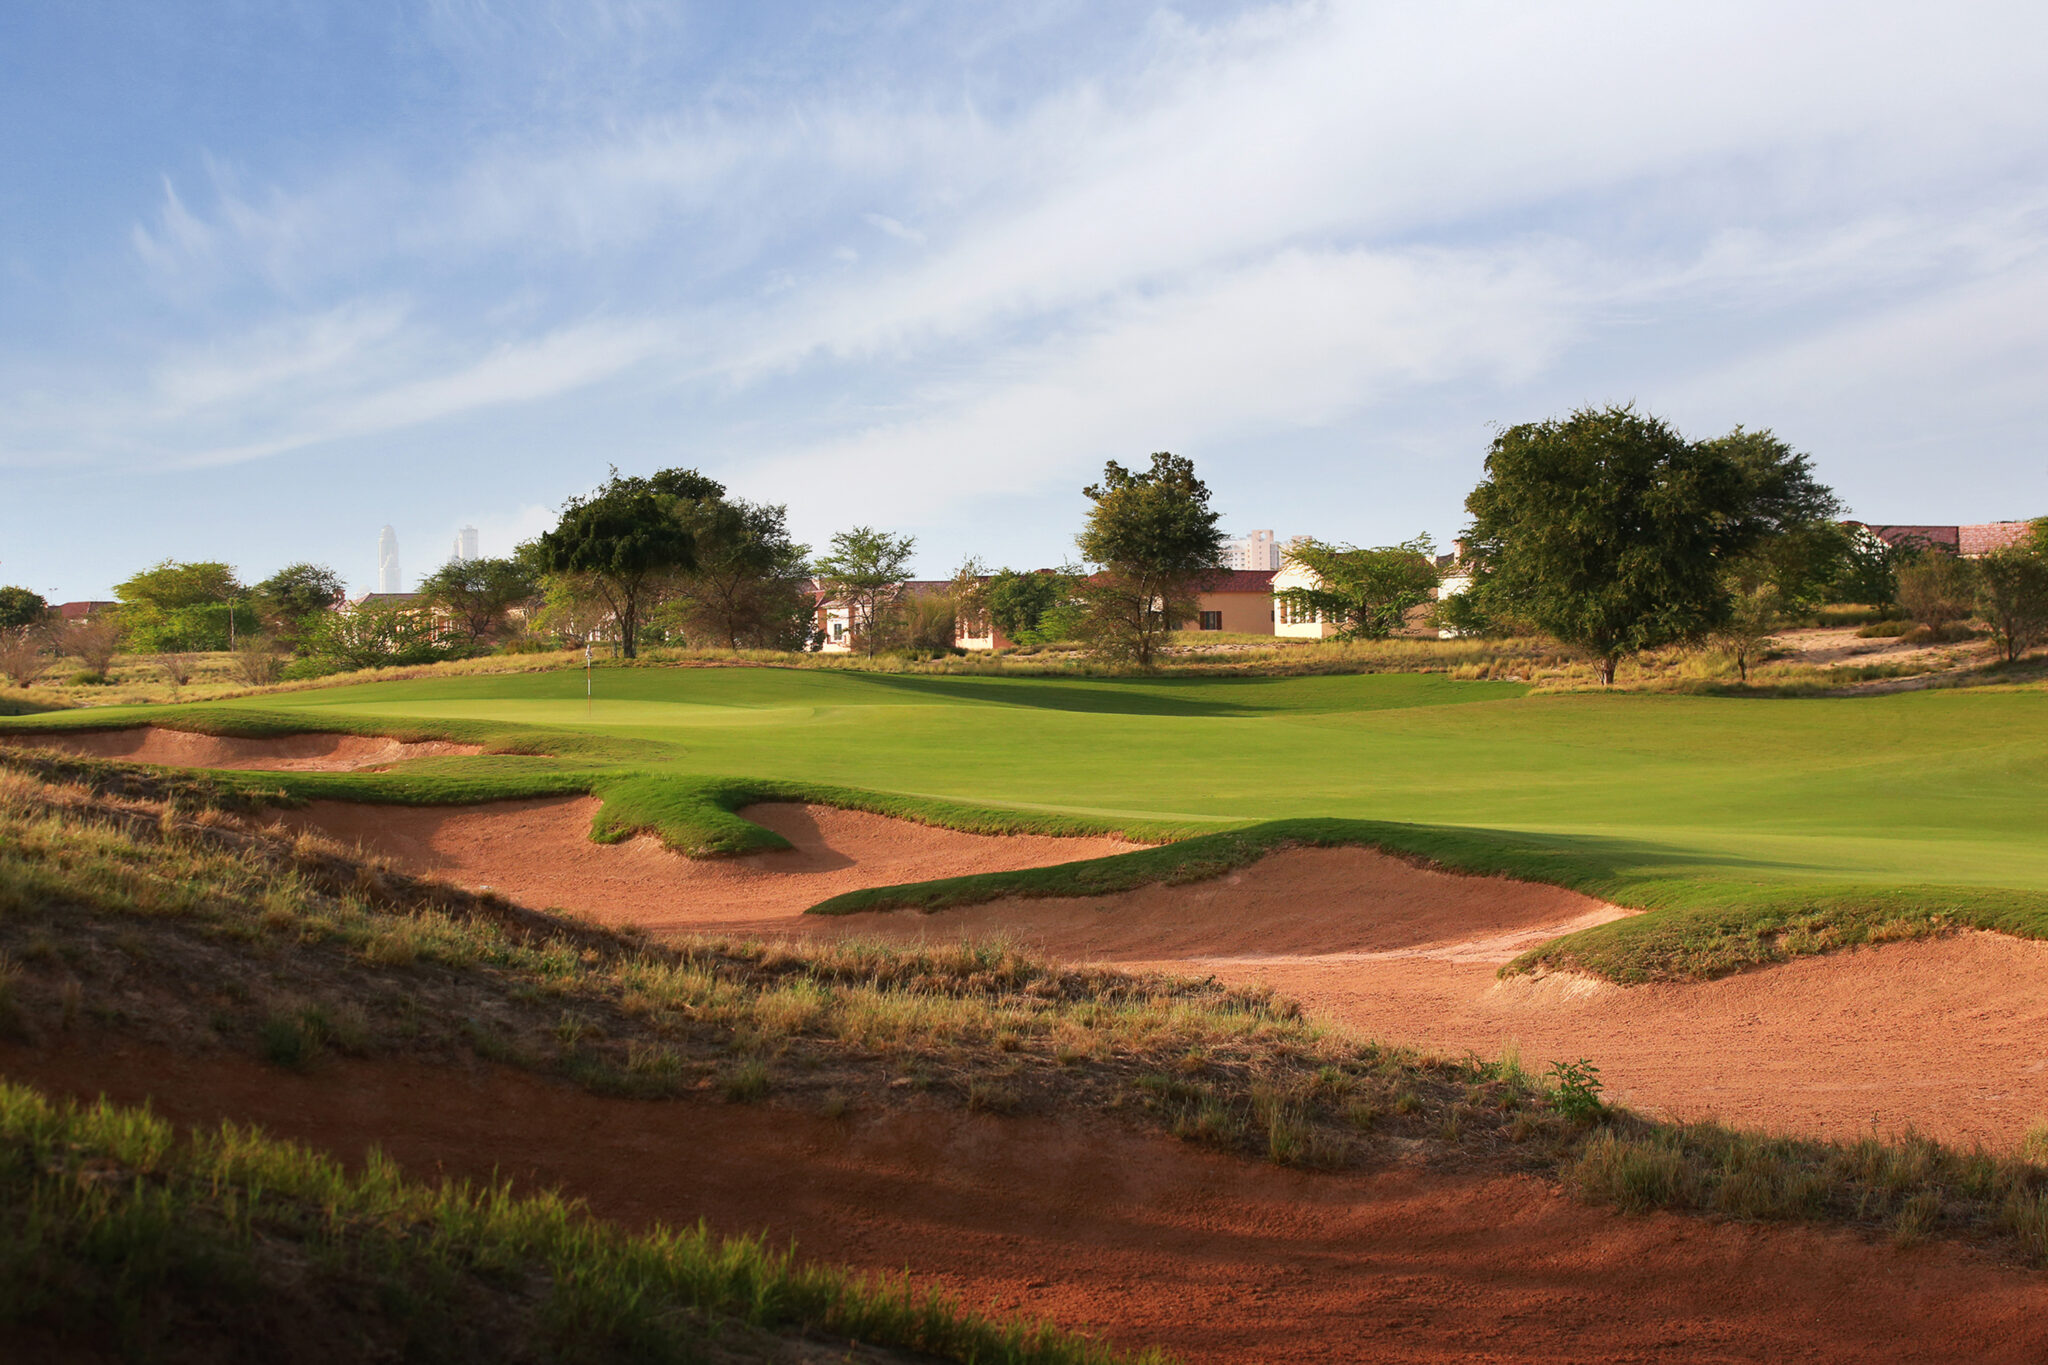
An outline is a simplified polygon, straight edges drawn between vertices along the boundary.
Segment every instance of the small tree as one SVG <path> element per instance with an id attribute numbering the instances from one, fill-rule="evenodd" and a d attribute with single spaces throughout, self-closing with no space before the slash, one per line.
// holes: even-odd
<path id="1" fill-rule="evenodd" d="M 78 658 L 85 666 L 85 671 L 101 682 L 105 680 L 115 657 L 124 642 L 124 625 L 118 618 L 98 617 L 77 621 L 64 628 L 58 637 L 62 652 Z"/>
<path id="2" fill-rule="evenodd" d="M 830 553 L 818 560 L 815 567 L 818 583 L 827 596 L 847 609 L 856 646 L 871 656 L 882 646 L 890 617 L 902 595 L 916 541 L 910 536 L 894 536 L 866 525 L 833 536 Z"/>
<path id="3" fill-rule="evenodd" d="M 251 593 L 263 628 L 288 644 L 296 643 L 320 614 L 333 609 L 344 600 L 345 590 L 340 577 L 328 566 L 301 562 L 287 566 L 255 585 Z"/>
<path id="4" fill-rule="evenodd" d="M 607 604 L 625 658 L 636 657 L 640 620 L 672 573 L 694 567 L 693 539 L 675 516 L 679 477 L 692 471 L 665 471 L 650 478 L 622 477 L 614 468 L 608 481 L 586 498 L 573 498 L 565 505 L 557 527 L 538 538 L 544 566 L 549 573 L 574 575 Z"/>
<path id="5" fill-rule="evenodd" d="M 272 637 L 259 635 L 250 637 L 239 643 L 232 660 L 236 674 L 246 683 L 252 686 L 266 686 L 276 682 L 282 671 L 282 662 L 278 650 L 278 642 Z"/>
<path id="6" fill-rule="evenodd" d="M 1430 600 L 1440 579 L 1430 538 L 1424 536 L 1397 546 L 1364 549 L 1309 540 L 1298 542 L 1287 551 L 1292 560 L 1316 575 L 1317 587 L 1282 589 L 1274 597 L 1291 608 L 1342 624 L 1342 639 L 1383 639 L 1400 627 L 1407 613 Z"/>
<path id="7" fill-rule="evenodd" d="M 448 563 L 422 580 L 418 590 L 423 601 L 447 614 L 457 631 L 472 642 L 481 641 L 498 632 L 510 607 L 533 596 L 538 587 L 531 573 L 516 559 L 483 558 Z"/>
<path id="8" fill-rule="evenodd" d="M 0 629 L 40 626 L 49 614 L 49 605 L 42 596 L 26 588 L 17 586 L 0 587 Z"/>
<path id="9" fill-rule="evenodd" d="M 1995 551 L 1977 562 L 1975 575 L 1978 611 L 1991 629 L 1995 645 L 2007 662 L 2015 661 L 2034 645 L 2048 639 L 2048 554 L 2024 545 Z"/>
<path id="10" fill-rule="evenodd" d="M 1149 668 L 1169 632 L 1198 611 L 1198 583 L 1203 576 L 1222 567 L 1219 515 L 1209 507 L 1210 493 L 1188 458 L 1156 451 L 1147 471 L 1128 470 L 1113 461 L 1106 464 L 1102 482 L 1083 489 L 1094 505 L 1076 544 L 1085 559 L 1100 568 L 1076 588 L 1084 608 L 1084 635 L 1095 649 Z"/>
<path id="11" fill-rule="evenodd" d="M 1772 644 L 1774 634 L 1786 618 L 1786 603 L 1782 590 L 1764 565 L 1752 561 L 1729 574 L 1730 613 L 1710 634 L 1710 642 L 1736 665 L 1740 681 L 1746 684 L 1749 668 L 1755 657 Z"/>
<path id="12" fill-rule="evenodd" d="M 22 688 L 30 687 L 41 675 L 46 665 L 44 656 L 45 638 L 37 627 L 26 624 L 0 627 L 0 673 Z"/>
<path id="13" fill-rule="evenodd" d="M 1938 637 L 1950 626 L 1968 618 L 1974 610 L 1976 598 L 1973 564 L 1945 551 L 1929 550 L 1916 556 L 1897 570 L 1898 602 L 1908 617 Z"/>
<path id="14" fill-rule="evenodd" d="M 182 688 L 190 679 L 194 671 L 194 660 L 190 654 L 179 652 L 168 652 L 155 655 L 153 662 L 160 674 L 175 688 Z"/>

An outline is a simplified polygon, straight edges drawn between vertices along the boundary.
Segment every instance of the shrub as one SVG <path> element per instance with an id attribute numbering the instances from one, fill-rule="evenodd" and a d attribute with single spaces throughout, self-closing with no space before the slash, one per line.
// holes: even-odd
<path id="1" fill-rule="evenodd" d="M 181 687 L 189 681 L 194 669 L 194 660 L 191 654 L 173 651 L 157 655 L 153 661 L 155 667 L 173 687 Z"/>
<path id="2" fill-rule="evenodd" d="M 29 625 L 0 629 L 0 673 L 23 688 L 29 687 L 43 673 L 45 666 L 43 641 Z"/>
<path id="3" fill-rule="evenodd" d="M 78 621 L 64 629 L 61 638 L 61 652 L 77 658 L 85 667 L 84 672 L 73 680 L 103 683 L 123 640 L 124 630 L 119 620 L 102 617 Z"/>
<path id="4" fill-rule="evenodd" d="M 278 681 L 284 665 L 270 636 L 257 636 L 242 643 L 234 653 L 233 666 L 238 676 L 245 682 L 253 686 L 264 686 Z"/>
<path id="5" fill-rule="evenodd" d="M 2048 636 L 2048 556 L 2019 547 L 1989 554 L 1978 563 L 1976 573 L 1977 607 L 1990 628 L 1998 649 L 2010 663 Z"/>
<path id="6" fill-rule="evenodd" d="M 1582 1058 L 1575 1062 L 1554 1062 L 1545 1074 L 1553 1086 L 1551 1104 L 1558 1114 L 1575 1123 L 1590 1123 L 1604 1116 L 1608 1110 L 1600 1097 L 1604 1085 L 1599 1077 L 1599 1068 L 1588 1059 Z"/>
<path id="7" fill-rule="evenodd" d="M 1948 626 L 1968 618 L 1974 609 L 1974 565 L 1943 551 L 1928 551 L 1898 570 L 1898 601 L 1906 615 L 1937 636 Z"/>
<path id="8" fill-rule="evenodd" d="M 1859 628 L 1856 633 L 1859 638 L 1869 639 L 1878 638 L 1897 638 L 1905 635 L 1914 629 L 1915 623 L 1909 619 L 1886 619 L 1872 622 Z"/>

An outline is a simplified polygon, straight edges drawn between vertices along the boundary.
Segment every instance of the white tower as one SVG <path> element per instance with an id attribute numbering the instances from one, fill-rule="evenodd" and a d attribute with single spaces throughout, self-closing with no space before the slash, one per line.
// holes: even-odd
<path id="1" fill-rule="evenodd" d="M 396 533 L 393 527 L 387 525 L 382 528 L 378 542 L 378 593 L 398 593 L 403 591 L 403 583 L 400 565 Z"/>
<path id="2" fill-rule="evenodd" d="M 480 557 L 478 551 L 478 530 L 472 526 L 463 526 L 458 532 L 455 538 L 451 559 L 455 563 L 460 564 L 475 561 Z"/>

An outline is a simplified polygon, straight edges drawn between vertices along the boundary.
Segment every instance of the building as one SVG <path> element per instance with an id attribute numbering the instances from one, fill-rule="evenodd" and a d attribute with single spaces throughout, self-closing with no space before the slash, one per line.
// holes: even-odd
<path id="1" fill-rule="evenodd" d="M 2029 521 L 2009 521 L 1963 525 L 1881 525 L 1851 521 L 1843 524 L 1863 529 L 1891 546 L 1938 549 L 1967 558 L 1974 558 L 2021 543 L 2031 536 L 2034 523 Z"/>
<path id="2" fill-rule="evenodd" d="M 1182 624 L 1182 628 L 1203 631 L 1271 635 L 1275 633 L 1276 617 L 1274 594 L 1277 569 L 1226 569 L 1208 575 L 1198 586 L 1198 611 L 1195 619 Z M 1271 532 L 1255 533 L 1270 538 Z"/>
<path id="3" fill-rule="evenodd" d="M 1273 632 L 1278 637 L 1301 639 L 1324 639 L 1338 634 L 1343 628 L 1340 623 L 1328 621 L 1319 613 L 1298 608 L 1280 600 L 1275 595 L 1272 608 Z M 1290 589 L 1314 589 L 1322 585 L 1319 575 L 1285 554 L 1281 568 L 1271 576 L 1270 593 L 1275 594 Z"/>
<path id="4" fill-rule="evenodd" d="M 117 601 L 84 600 L 59 604 L 55 609 L 60 619 L 67 623 L 88 621 L 102 616 L 119 608 L 121 604 Z"/>
<path id="5" fill-rule="evenodd" d="M 463 526 L 456 534 L 451 555 L 451 563 L 463 564 L 475 561 L 480 558 L 478 530 L 472 526 Z"/>
<path id="6" fill-rule="evenodd" d="M 396 534 L 394 528 L 387 524 L 380 532 L 378 543 L 378 569 L 377 594 L 396 594 L 404 591 Z"/>
<path id="7" fill-rule="evenodd" d="M 1272 530 L 1256 530 L 1242 537 L 1226 540 L 1222 548 L 1222 556 L 1225 567 L 1232 570 L 1259 571 L 1275 571 L 1282 567 L 1282 550 Z"/>

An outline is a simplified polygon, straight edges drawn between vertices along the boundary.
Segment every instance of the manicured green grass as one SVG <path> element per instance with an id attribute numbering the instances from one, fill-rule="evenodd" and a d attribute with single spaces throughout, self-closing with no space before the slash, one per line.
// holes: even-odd
<path id="1" fill-rule="evenodd" d="M 1629 694 L 1531 694 L 1519 685 L 1423 675 L 1127 679 L 900 675 L 757 668 L 599 670 L 597 701 L 586 708 L 580 672 L 388 681 L 185 707 L 100 709 L 0 722 L 0 730 L 155 722 L 249 733 L 327 729 L 469 739 L 504 753 L 415 763 L 391 774 L 263 774 L 248 778 L 305 796 L 438 802 L 591 790 L 607 800 L 599 834 L 652 828 L 686 851 L 735 852 L 774 844 L 730 813 L 750 798 L 804 796 L 981 829 L 1115 830 L 1152 840 L 1305 820 L 1371 821 L 1348 835 L 1481 871 L 1506 846 L 1518 875 L 1541 875 L 1658 915 L 1579 936 L 1560 957 L 1622 978 L 1710 971 L 1916 926 L 1979 922 L 2036 934 L 2048 866 L 2048 690 L 2033 685 L 1838 699 L 1765 699 Z"/>

